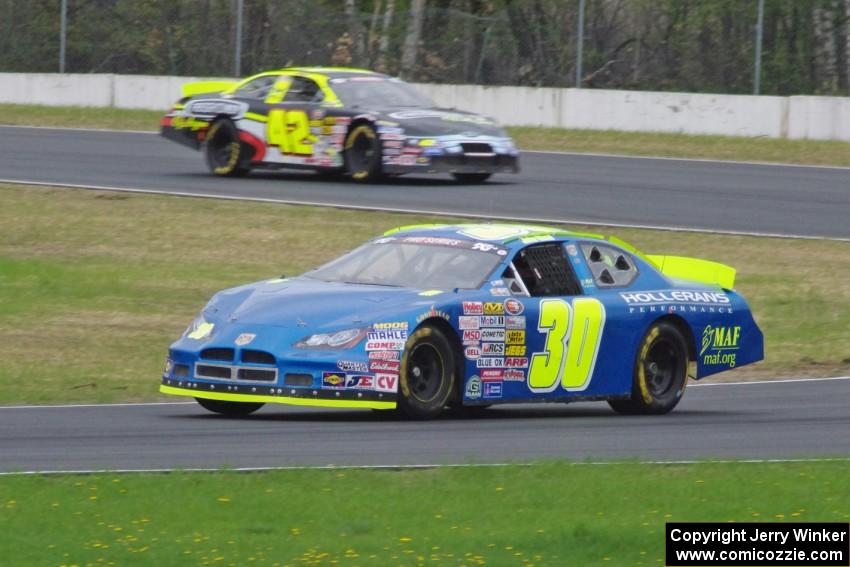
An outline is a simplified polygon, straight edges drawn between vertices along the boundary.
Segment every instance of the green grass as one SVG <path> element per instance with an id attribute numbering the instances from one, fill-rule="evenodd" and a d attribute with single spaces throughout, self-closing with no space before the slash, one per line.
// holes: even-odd
<path id="1" fill-rule="evenodd" d="M 521 149 L 648 156 L 654 156 L 841 166 L 850 167 L 850 144 L 846 142 L 714 136 L 696 136 L 680 134 L 584 130 L 571 130 L 555 128 L 511 127 L 509 131 Z M 0 124 L 142 130 L 156 131 L 164 111 L 128 110 L 112 108 L 58 107 L 0 104 Z"/>
<path id="2" fill-rule="evenodd" d="M 435 217 L 66 189 L 0 186 L 0 356 L 0 404 L 154 400 L 166 349 L 216 290 L 282 274 L 294 275 L 332 258 L 388 228 L 405 224 L 441 221 Z M 850 372 L 847 333 L 850 323 L 850 249 L 847 243 L 618 229 L 614 233 L 646 251 L 706 258 L 730 264 L 739 269 L 737 287 L 750 302 L 767 341 L 766 362 L 720 375 L 735 379 L 757 376 L 836 375 Z"/>
<path id="3" fill-rule="evenodd" d="M 670 521 L 771 521 L 850 521 L 850 462 L 796 463 L 710 463 L 691 465 L 592 465 L 553 463 L 525 467 L 442 469 L 408 471 L 316 470 L 257 473 L 189 473 L 0 478 L 0 557 L 11 558 L 16 565 L 128 565 L 318 566 L 515 565 L 529 566 L 592 565 L 645 566 L 663 564 L 664 523 Z"/>

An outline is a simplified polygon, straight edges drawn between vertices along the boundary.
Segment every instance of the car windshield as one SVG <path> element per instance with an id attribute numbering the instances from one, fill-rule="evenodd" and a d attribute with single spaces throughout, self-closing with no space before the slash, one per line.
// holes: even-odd
<path id="1" fill-rule="evenodd" d="M 480 287 L 504 257 L 504 248 L 488 245 L 489 251 L 473 250 L 474 242 L 454 239 L 409 237 L 405 238 L 385 238 L 362 246 L 322 266 L 304 274 L 308 278 L 331 282 L 338 282 L 424 289 L 475 289 Z M 428 243 L 413 242 L 409 240 L 432 241 Z M 445 245 L 438 242 L 450 243 Z"/>
<path id="2" fill-rule="evenodd" d="M 388 79 L 373 77 L 357 77 L 353 78 L 340 78 L 331 80 L 331 86 L 338 97 L 346 106 L 357 107 L 376 107 L 397 108 L 401 107 L 424 108 L 434 108 L 433 103 L 414 89 L 411 85 L 396 79 Z"/>

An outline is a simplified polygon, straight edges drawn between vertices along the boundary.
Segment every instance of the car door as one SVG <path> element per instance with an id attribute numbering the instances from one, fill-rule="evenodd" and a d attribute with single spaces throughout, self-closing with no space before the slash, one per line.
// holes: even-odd
<path id="1" fill-rule="evenodd" d="M 315 163 L 317 147 L 321 133 L 318 128 L 311 128 L 311 121 L 324 98 L 324 92 L 314 79 L 296 74 L 283 74 L 277 80 L 266 97 L 264 102 L 267 107 L 266 141 L 274 161 L 282 163 L 310 165 Z"/>
<path id="2" fill-rule="evenodd" d="M 565 398 L 599 391 L 594 382 L 596 365 L 606 325 L 606 312 L 604 304 L 598 299 L 584 292 L 573 268 L 563 242 L 553 241 L 530 244 L 516 253 L 503 277 L 514 295 L 503 302 L 505 337 L 504 367 L 506 372 L 515 370 L 524 372 L 527 397 Z"/>

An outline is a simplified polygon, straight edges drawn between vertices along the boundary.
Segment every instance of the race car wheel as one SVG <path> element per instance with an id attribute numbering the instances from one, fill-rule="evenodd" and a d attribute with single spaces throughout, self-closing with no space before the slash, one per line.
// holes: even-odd
<path id="1" fill-rule="evenodd" d="M 652 326 L 646 334 L 638 350 L 635 363 L 631 398 L 624 400 L 610 400 L 609 404 L 617 412 L 627 414 L 661 414 L 668 413 L 678 404 L 686 388 L 689 360 L 687 343 L 681 332 L 670 322 L 662 321 Z"/>
<path id="2" fill-rule="evenodd" d="M 452 347 L 446 336 L 437 328 L 427 325 L 418 329 L 409 337 L 401 363 L 398 402 L 398 410 L 403 416 L 416 419 L 429 419 L 438 415 L 447 403 L 453 391 L 455 376 L 455 363 Z"/>
<path id="3" fill-rule="evenodd" d="M 237 417 L 246 416 L 260 409 L 265 404 L 261 403 L 235 402 L 202 398 L 195 398 L 198 403 L 204 408 L 212 412 L 221 414 L 232 417 Z"/>
<path id="4" fill-rule="evenodd" d="M 486 181 L 491 177 L 492 173 L 453 173 L 454 178 L 461 184 L 471 184 L 482 183 Z"/>
<path id="5" fill-rule="evenodd" d="M 215 175 L 227 177 L 238 177 L 246 175 L 249 171 L 247 151 L 244 146 L 239 140 L 238 130 L 230 119 L 220 119 L 213 123 L 207 133 L 205 144 L 205 155 L 208 166 Z"/>
<path id="6" fill-rule="evenodd" d="M 368 124 L 358 124 L 351 129 L 345 139 L 344 152 L 345 169 L 356 182 L 369 182 L 379 180 L 382 175 L 382 163 L 381 142 L 374 128 Z"/>

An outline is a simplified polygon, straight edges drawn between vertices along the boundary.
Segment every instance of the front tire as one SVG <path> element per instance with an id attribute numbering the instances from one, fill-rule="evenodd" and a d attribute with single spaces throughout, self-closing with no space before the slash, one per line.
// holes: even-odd
<path id="1" fill-rule="evenodd" d="M 492 173 L 453 173 L 452 175 L 458 183 L 463 184 L 473 184 L 484 183 L 491 177 Z"/>
<path id="2" fill-rule="evenodd" d="M 609 404 L 615 411 L 625 414 L 664 414 L 669 412 L 680 402 L 687 383 L 689 359 L 687 341 L 677 327 L 668 321 L 661 321 L 650 328 L 644 337 L 638 350 L 635 362 L 631 398 L 624 400 L 609 400 Z"/>
<path id="3" fill-rule="evenodd" d="M 205 158 L 210 171 L 217 176 L 228 177 L 240 177 L 246 175 L 250 170 L 248 153 L 244 144 L 240 142 L 238 129 L 230 119 L 219 119 L 212 124 L 208 131 L 204 145 Z"/>
<path id="4" fill-rule="evenodd" d="M 232 417 L 241 417 L 246 416 L 260 409 L 265 404 L 261 403 L 235 402 L 202 398 L 195 398 L 198 403 L 204 408 L 212 412 Z"/>
<path id="5" fill-rule="evenodd" d="M 364 123 L 354 125 L 346 137 L 344 147 L 344 159 L 346 172 L 357 182 L 372 182 L 382 179 L 382 162 L 381 141 L 372 125 Z"/>
<path id="6" fill-rule="evenodd" d="M 403 416 L 415 419 L 430 419 L 440 414 L 448 402 L 454 389 L 456 364 L 451 344 L 445 334 L 435 327 L 427 325 L 416 330 L 408 339 L 401 364 L 399 390 L 397 405 L 399 413 Z"/>

